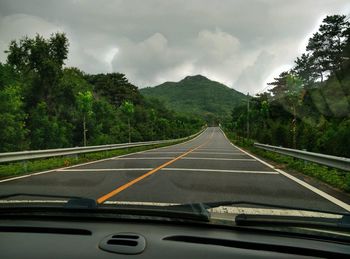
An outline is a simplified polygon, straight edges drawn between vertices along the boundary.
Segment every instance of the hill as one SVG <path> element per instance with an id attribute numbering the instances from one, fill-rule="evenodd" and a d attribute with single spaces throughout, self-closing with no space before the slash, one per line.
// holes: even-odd
<path id="1" fill-rule="evenodd" d="M 154 97 L 164 101 L 169 108 L 181 112 L 201 115 L 207 121 L 211 123 L 216 123 L 231 113 L 232 109 L 243 102 L 247 97 L 247 96 L 218 82 L 209 79 L 201 75 L 197 75 L 193 76 L 188 76 L 178 82 L 166 82 L 157 86 L 141 89 L 141 93 L 146 97 L 150 98 Z"/>

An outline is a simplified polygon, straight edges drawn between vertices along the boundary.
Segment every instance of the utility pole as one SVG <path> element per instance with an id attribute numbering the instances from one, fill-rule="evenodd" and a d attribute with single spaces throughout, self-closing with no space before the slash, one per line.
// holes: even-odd
<path id="1" fill-rule="evenodd" d="M 249 138 L 250 132 L 249 117 L 249 109 L 250 111 L 249 103 L 250 99 L 249 95 L 249 91 L 248 93 L 247 108 L 247 138 Z"/>

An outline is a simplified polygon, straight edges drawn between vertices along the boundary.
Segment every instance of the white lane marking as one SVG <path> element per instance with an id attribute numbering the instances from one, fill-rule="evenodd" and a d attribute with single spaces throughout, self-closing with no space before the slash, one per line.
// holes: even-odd
<path id="1" fill-rule="evenodd" d="M 243 173 L 262 174 L 273 174 L 278 175 L 278 172 L 274 171 L 257 171 L 239 170 L 232 170 L 214 169 L 201 169 L 183 168 L 179 168 L 167 167 L 160 170 L 169 171 L 189 171 L 208 172 L 216 172 L 235 173 Z"/>
<path id="2" fill-rule="evenodd" d="M 169 159 L 173 159 L 176 157 L 123 157 L 121 158 L 115 158 L 112 160 L 161 160 L 165 159 L 165 160 Z"/>
<path id="3" fill-rule="evenodd" d="M 269 163 L 266 162 L 251 154 L 242 149 L 241 150 L 238 146 L 237 148 L 239 149 L 244 153 L 249 156 L 254 158 L 256 160 L 273 169 L 276 170 L 274 166 L 269 164 Z M 232 144 L 232 145 L 236 146 L 233 144 Z"/>
<path id="4" fill-rule="evenodd" d="M 152 154 L 176 154 L 183 153 L 183 151 L 177 151 L 179 152 L 173 151 L 169 151 L 157 152 L 159 151 L 155 152 L 151 151 L 147 153 Z"/>
<path id="5" fill-rule="evenodd" d="M 217 160 L 222 161 L 220 160 L 225 161 L 244 161 L 257 162 L 253 159 L 244 159 L 236 158 L 238 159 L 232 158 L 218 158 L 202 157 L 184 157 L 180 159 L 191 160 Z"/>
<path id="6" fill-rule="evenodd" d="M 343 202 L 336 198 L 326 193 L 307 183 L 287 173 L 282 170 L 278 169 L 276 169 L 279 173 L 296 182 L 306 188 L 312 191 L 326 199 L 343 208 L 347 210 L 348 211 L 350 211 L 350 205 L 344 202 Z"/>
<path id="7" fill-rule="evenodd" d="M 215 154 L 232 155 L 245 155 L 241 153 L 243 152 L 206 152 L 194 151 L 190 153 L 193 154 Z M 151 151 L 146 153 L 153 154 L 178 154 L 183 152 L 184 151 L 180 152 L 172 151 L 154 152 Z"/>
<path id="8" fill-rule="evenodd" d="M 209 209 L 210 212 L 221 214 L 236 214 L 234 215 L 243 214 L 269 215 L 295 216 L 317 217 L 336 218 L 341 218 L 342 215 L 333 214 L 329 213 L 313 212 L 305 210 L 300 210 L 280 209 L 258 208 L 240 207 L 220 206 L 220 207 Z M 140 202 L 118 201 L 105 201 L 104 204 L 115 205 L 133 205 L 156 206 L 171 206 L 182 205 L 179 203 L 172 203 L 150 202 Z"/>
<path id="9" fill-rule="evenodd" d="M 106 171 L 146 171 L 154 169 L 152 168 L 117 168 L 113 169 L 107 168 L 105 169 L 101 168 L 97 169 L 93 169 L 89 168 L 90 169 L 60 169 L 56 171 L 65 172 L 89 172 Z"/>
<path id="10" fill-rule="evenodd" d="M 16 180 L 35 176 L 44 174 L 57 172 L 57 170 L 71 168 L 87 165 L 91 164 L 105 161 L 115 159 L 113 158 L 118 158 L 130 155 L 143 153 L 149 151 L 163 149 L 180 145 L 190 142 L 195 140 L 204 134 L 208 129 L 208 128 L 194 138 L 187 141 L 172 145 L 146 150 L 136 152 L 108 158 L 88 162 L 75 165 L 48 170 L 34 173 L 32 173 L 20 176 L 13 177 L 1 180 L 0 179 L 0 183 Z"/>
<path id="11" fill-rule="evenodd" d="M 235 147 L 244 153 L 248 155 L 262 163 L 275 170 L 279 172 L 279 173 L 292 180 L 306 188 L 331 202 L 348 211 L 350 211 L 350 205 L 326 193 L 307 183 L 291 175 L 280 169 L 276 169 L 271 165 L 264 161 L 251 154 L 240 148 L 231 143 L 223 131 L 221 130 L 223 134 L 226 138 L 231 144 L 231 145 Z"/>
<path id="12" fill-rule="evenodd" d="M 201 151 L 216 152 L 231 152 L 236 151 L 238 150 L 230 149 L 219 149 L 203 148 L 199 148 L 201 149 L 197 149 L 197 151 Z"/>
<path id="13" fill-rule="evenodd" d="M 216 154 L 231 155 L 244 155 L 240 152 L 207 152 L 195 151 L 191 153 L 194 154 Z"/>

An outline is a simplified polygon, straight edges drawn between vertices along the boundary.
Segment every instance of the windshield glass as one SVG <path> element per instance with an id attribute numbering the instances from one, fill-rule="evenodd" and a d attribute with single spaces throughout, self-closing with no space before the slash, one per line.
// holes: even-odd
<path id="1" fill-rule="evenodd" d="M 53 206 L 97 209 L 102 207 L 145 210 L 152 211 L 181 211 L 189 214 L 210 215 L 227 214 L 280 215 L 300 217 L 326 217 L 338 219 L 350 210 L 350 7 L 349 1 L 288 1 L 266 0 L 232 1 L 104 1 L 35 1 L 1 0 L 0 8 L 0 208 L 33 207 L 49 208 Z"/>

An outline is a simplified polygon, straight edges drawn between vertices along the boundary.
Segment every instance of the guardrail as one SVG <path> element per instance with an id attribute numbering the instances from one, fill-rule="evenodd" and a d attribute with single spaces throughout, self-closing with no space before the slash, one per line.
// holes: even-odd
<path id="1" fill-rule="evenodd" d="M 40 150 L 26 151 L 12 152 L 0 153 L 0 163 L 9 162 L 21 161 L 42 158 L 46 158 L 60 156 L 64 156 L 82 154 L 92 152 L 105 151 L 125 148 L 143 146 L 168 143 L 180 141 L 193 138 L 202 133 L 206 129 L 202 129 L 202 130 L 190 136 L 182 138 L 177 139 L 163 140 L 156 141 L 138 142 L 127 143 L 115 144 L 104 145 L 92 146 L 81 147 L 65 148 L 54 149 Z"/>
<path id="2" fill-rule="evenodd" d="M 266 150 L 293 157 L 312 162 L 324 165 L 335 168 L 341 169 L 346 171 L 350 171 L 350 158 L 340 157 L 318 153 L 310 152 L 301 150 L 279 147 L 265 144 L 255 143 L 254 142 L 254 146 Z"/>

